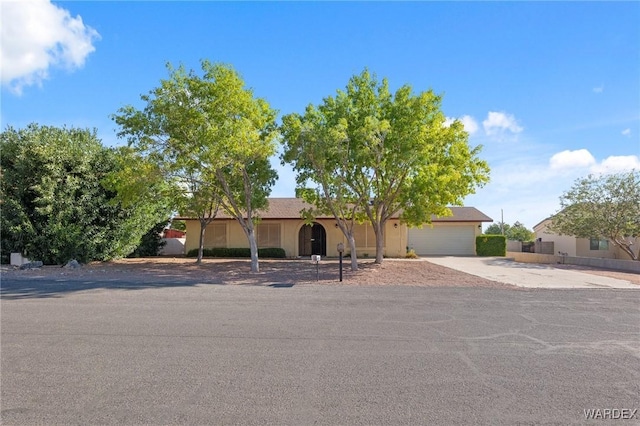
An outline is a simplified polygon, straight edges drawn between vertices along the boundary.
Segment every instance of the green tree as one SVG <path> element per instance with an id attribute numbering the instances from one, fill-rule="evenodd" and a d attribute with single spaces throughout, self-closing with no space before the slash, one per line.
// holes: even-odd
<path id="1" fill-rule="evenodd" d="M 484 232 L 484 234 L 489 235 L 501 235 L 506 234 L 511 226 L 509 224 L 501 222 L 497 222 L 499 223 L 494 223 L 488 227 L 487 228 Z"/>
<path id="2" fill-rule="evenodd" d="M 320 214 L 332 214 L 345 237 L 350 248 L 351 268 L 354 272 L 358 269 L 354 230 L 356 223 L 364 222 L 366 217 L 362 208 L 363 201 L 352 191 L 347 182 L 348 158 L 344 154 L 344 144 L 347 140 L 345 119 L 320 108 L 316 108 L 310 105 L 307 109 L 305 115 L 291 114 L 284 117 L 281 129 L 285 146 L 281 158 L 283 163 L 291 163 L 297 173 L 296 178 L 298 189 L 297 194 L 314 207 L 303 212 L 303 216 L 309 221 Z M 309 181 L 315 182 L 317 186 L 313 188 L 307 188 Z"/>
<path id="3" fill-rule="evenodd" d="M 212 216 L 217 205 L 238 221 L 247 237 L 251 251 L 251 271 L 259 271 L 257 246 L 254 227 L 259 211 L 267 206 L 267 198 L 277 177 L 268 160 L 275 152 L 275 139 L 277 135 L 276 114 L 263 99 L 254 97 L 252 90 L 246 88 L 238 73 L 228 66 L 202 61 L 203 76 L 199 76 L 192 70 L 188 72 L 182 67 L 175 69 L 168 64 L 169 78 L 161 81 L 160 86 L 140 98 L 147 104 L 143 111 L 130 106 L 122 108 L 112 117 L 121 128 L 119 136 L 128 138 L 129 143 L 162 169 L 168 180 L 172 181 L 181 206 L 200 216 L 202 226 Z"/>
<path id="4" fill-rule="evenodd" d="M 109 204 L 116 204 L 124 209 L 137 212 L 138 216 L 146 221 L 155 218 L 157 223 L 153 224 L 150 222 L 138 223 L 132 220 L 122 226 L 115 232 L 119 234 L 114 241 L 126 241 L 125 235 L 132 233 L 137 234 L 137 227 L 149 230 L 140 237 L 140 243 L 131 255 L 138 256 L 157 255 L 162 243 L 154 233 L 154 228 L 160 228 L 158 232 L 167 224 L 170 213 L 176 208 L 172 187 L 165 182 L 161 169 L 155 164 L 149 161 L 137 152 L 128 147 L 120 147 L 115 150 L 116 154 L 116 165 L 111 172 L 106 175 L 102 182 L 106 189 L 116 194 Z M 121 251 L 128 252 L 129 248 L 122 247 Z"/>
<path id="5" fill-rule="evenodd" d="M 10 127 L 0 134 L 1 166 L 0 195 L 3 201 L 1 220 L 2 255 L 5 262 L 9 252 L 20 252 L 31 258 L 41 260 L 48 264 L 60 264 L 74 258 L 82 262 L 93 260 L 105 260 L 130 254 L 138 245 L 143 234 L 164 217 L 168 217 L 168 212 L 160 203 L 148 202 L 125 207 L 118 199 L 118 193 L 108 186 L 109 177 L 122 166 L 119 151 L 102 147 L 94 131 L 51 127 L 32 124 L 18 131 Z"/>
<path id="6" fill-rule="evenodd" d="M 337 210 L 334 214 L 340 225 L 342 220 L 363 215 L 372 226 L 376 237 L 376 264 L 383 261 L 384 231 L 387 220 L 399 213 L 402 220 L 413 227 L 430 222 L 432 214 L 440 216 L 452 215 L 448 206 L 462 204 L 463 198 L 488 181 L 489 165 L 477 157 L 481 147 L 470 148 L 462 123 L 456 120 L 449 126 L 445 125 L 446 118 L 441 109 L 441 97 L 430 91 L 415 94 L 407 84 L 391 94 L 386 78 L 379 82 L 366 70 L 350 79 L 345 91 L 338 90 L 336 96 L 325 98 L 321 105 L 308 107 L 304 115 L 292 114 L 283 119 L 283 130 L 285 149 L 283 160 L 290 162 L 298 173 L 298 185 L 305 185 L 304 179 L 317 184 L 317 207 L 322 210 L 329 208 L 329 200 L 337 201 L 339 206 L 356 205 L 352 215 L 341 217 L 344 212 Z M 340 226 L 348 240 L 348 228 Z"/>
<path id="7" fill-rule="evenodd" d="M 511 226 L 505 234 L 508 240 L 511 240 L 523 242 L 532 241 L 535 234 L 531 230 L 527 229 L 525 225 L 517 221 Z"/>
<path id="8" fill-rule="evenodd" d="M 129 257 L 139 257 L 158 256 L 161 250 L 166 244 L 162 237 L 162 233 L 167 223 L 165 222 L 159 222 L 145 234 L 141 238 L 140 244 Z"/>
<path id="9" fill-rule="evenodd" d="M 183 220 L 174 220 L 176 219 L 172 220 L 170 224 L 170 228 L 173 229 L 181 231 L 186 231 L 186 222 Z"/>
<path id="10" fill-rule="evenodd" d="M 512 226 L 506 223 L 495 223 L 491 225 L 485 230 L 484 234 L 489 235 L 502 235 L 504 231 L 505 237 L 509 240 L 522 241 L 520 242 L 532 241 L 534 237 L 534 234 L 531 230 L 527 229 L 525 225 L 517 221 Z"/>
<path id="11" fill-rule="evenodd" d="M 586 178 L 578 179 L 571 188 L 560 197 L 561 210 L 553 216 L 551 230 L 562 235 L 572 235 L 579 238 L 594 238 L 607 239 L 620 248 L 633 260 L 639 260 L 639 253 L 633 249 L 633 243 L 631 239 L 640 236 L 640 170 L 631 172 L 599 176 L 590 175 Z"/>
<path id="12" fill-rule="evenodd" d="M 187 196 L 180 197 L 181 203 L 180 211 L 187 216 L 194 216 L 198 218 L 200 226 L 198 252 L 196 263 L 201 264 L 204 251 L 204 240 L 206 228 L 215 218 L 220 208 L 221 200 L 221 196 L 217 187 L 212 186 L 210 182 L 192 176 L 182 180 L 186 188 L 187 192 L 182 194 Z"/>

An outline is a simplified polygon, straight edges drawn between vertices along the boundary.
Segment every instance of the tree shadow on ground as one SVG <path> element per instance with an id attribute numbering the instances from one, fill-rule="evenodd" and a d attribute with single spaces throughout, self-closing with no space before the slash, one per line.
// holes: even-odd
<path id="1" fill-rule="evenodd" d="M 159 261 L 146 263 L 94 263 L 75 270 L 69 270 L 54 266 L 24 271 L 4 269 L 0 286 L 0 298 L 6 300 L 59 297 L 75 292 L 105 289 L 134 290 L 174 287 L 186 287 L 200 285 L 230 285 L 257 286 L 275 288 L 290 288 L 297 284 L 320 282 L 337 282 L 339 274 L 337 262 L 325 262 L 318 265 L 309 261 L 260 261 L 260 272 L 251 273 L 249 261 L 239 260 L 204 262 L 198 266 L 195 262 L 184 261 L 180 263 Z"/>
<path id="2" fill-rule="evenodd" d="M 125 281 L 117 280 L 68 280 L 52 279 L 48 277 L 35 277 L 30 280 L 3 280 L 0 286 L 0 298 L 4 300 L 11 300 L 37 298 L 55 298 L 76 292 L 87 291 L 102 289 L 113 289 L 136 290 L 167 287 L 184 287 L 197 285 L 197 283 L 181 282 L 164 282 L 160 281 L 143 283 L 132 280 Z"/>
<path id="3" fill-rule="evenodd" d="M 494 266 L 492 265 L 499 266 L 521 269 L 526 269 L 547 270 L 555 268 L 553 264 L 546 264 L 530 263 L 516 262 L 509 259 L 505 259 L 489 258 L 487 259 L 483 259 L 483 263 L 487 265 Z"/>

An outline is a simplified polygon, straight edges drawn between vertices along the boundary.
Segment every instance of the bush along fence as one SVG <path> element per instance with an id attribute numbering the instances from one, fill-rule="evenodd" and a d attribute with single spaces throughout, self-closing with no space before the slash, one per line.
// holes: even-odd
<path id="1" fill-rule="evenodd" d="M 476 237 L 476 254 L 479 256 L 506 256 L 506 237 L 502 235 L 480 235 Z"/>
<path id="2" fill-rule="evenodd" d="M 203 251 L 203 257 L 230 258 L 251 258 L 250 248 L 205 248 Z M 281 248 L 258 248 L 258 258 L 286 258 L 285 250 Z M 198 253 L 198 249 L 192 249 L 187 252 L 187 257 L 197 257 Z"/>

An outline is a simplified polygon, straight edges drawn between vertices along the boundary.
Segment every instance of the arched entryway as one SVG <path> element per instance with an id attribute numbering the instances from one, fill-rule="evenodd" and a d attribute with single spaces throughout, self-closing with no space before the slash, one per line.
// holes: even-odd
<path id="1" fill-rule="evenodd" d="M 304 256 L 319 255 L 326 256 L 326 232 L 323 226 L 318 223 L 314 223 L 311 225 L 303 225 L 299 232 L 299 256 Z"/>

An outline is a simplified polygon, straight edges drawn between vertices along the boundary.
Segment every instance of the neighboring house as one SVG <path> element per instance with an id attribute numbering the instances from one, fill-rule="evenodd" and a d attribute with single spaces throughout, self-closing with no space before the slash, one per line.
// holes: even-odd
<path id="1" fill-rule="evenodd" d="M 617 246 L 607 239 L 589 238 L 577 238 L 574 236 L 556 234 L 549 229 L 552 222 L 552 218 L 547 218 L 534 226 L 535 237 L 541 241 L 552 241 L 554 244 L 554 254 L 566 254 L 567 256 L 578 257 L 608 258 L 615 259 L 630 259 L 628 255 Z M 635 248 L 640 243 L 640 239 L 636 238 L 633 240 Z"/>
<path id="2" fill-rule="evenodd" d="M 163 234 L 163 238 L 185 238 L 186 234 L 186 232 L 175 229 L 168 228 L 170 229 L 164 229 Z"/>
<path id="3" fill-rule="evenodd" d="M 163 238 L 165 245 L 159 250 L 159 255 L 164 256 L 177 256 L 185 254 L 185 246 L 186 238 Z"/>
<path id="4" fill-rule="evenodd" d="M 256 227 L 256 239 L 259 248 L 274 247 L 284 248 L 287 257 L 306 257 L 315 254 L 332 257 L 338 257 L 337 244 L 343 242 L 348 251 L 348 245 L 334 218 L 328 215 L 317 217 L 312 225 L 307 225 L 301 217 L 301 211 L 311 206 L 299 198 L 270 198 L 268 210 L 260 212 L 260 220 Z M 481 223 L 493 221 L 473 207 L 452 207 L 453 217 L 433 218 L 433 226 L 425 225 L 422 229 L 414 228 L 409 229 L 396 216 L 387 221 L 385 231 L 384 255 L 388 257 L 404 257 L 408 248 L 413 248 L 417 254 L 446 255 L 452 254 L 475 255 L 475 236 L 481 234 Z M 248 247 L 248 242 L 245 235 L 237 221 L 221 211 L 205 230 L 204 248 L 224 247 L 231 248 Z M 367 224 L 356 225 L 355 236 L 358 257 L 375 257 L 375 235 L 371 226 Z M 185 252 L 198 248 L 200 225 L 198 219 L 182 217 L 186 224 L 186 237 Z"/>

